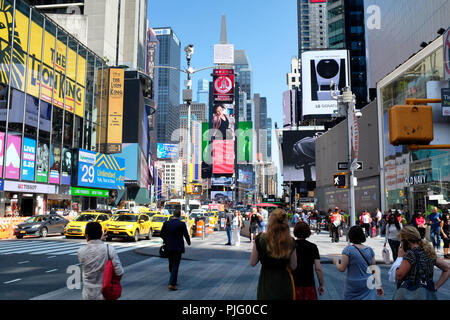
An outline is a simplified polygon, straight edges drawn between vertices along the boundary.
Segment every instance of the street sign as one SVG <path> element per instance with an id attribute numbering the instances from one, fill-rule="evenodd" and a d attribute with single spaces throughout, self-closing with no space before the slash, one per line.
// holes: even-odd
<path id="1" fill-rule="evenodd" d="M 337 168 L 338 172 L 340 170 L 348 170 L 348 162 L 338 162 L 337 164 Z"/>
<path id="2" fill-rule="evenodd" d="M 353 161 L 351 165 L 350 169 L 354 171 L 362 171 L 363 169 L 363 162 L 361 161 Z"/>
<path id="3" fill-rule="evenodd" d="M 442 111 L 442 115 L 445 116 L 450 116 L 450 88 L 442 88 L 441 91 L 441 97 Z"/>

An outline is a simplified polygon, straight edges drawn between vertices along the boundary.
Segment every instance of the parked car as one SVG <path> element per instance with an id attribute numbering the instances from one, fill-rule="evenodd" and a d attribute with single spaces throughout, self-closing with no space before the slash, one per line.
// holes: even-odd
<path id="1" fill-rule="evenodd" d="M 66 226 L 70 221 L 59 215 L 53 214 L 55 215 L 39 215 L 33 216 L 18 225 L 14 226 L 14 236 L 19 239 L 26 235 L 34 235 L 42 237 L 45 237 L 49 234 L 59 234 L 64 235 Z"/>

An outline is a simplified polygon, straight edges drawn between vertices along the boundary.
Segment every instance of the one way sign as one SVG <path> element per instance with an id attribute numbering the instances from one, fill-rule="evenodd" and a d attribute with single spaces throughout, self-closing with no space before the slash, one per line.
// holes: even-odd
<path id="1" fill-rule="evenodd" d="M 363 162 L 361 161 L 357 161 L 355 162 L 356 161 L 352 162 L 350 169 L 354 171 L 362 171 L 363 169 Z"/>

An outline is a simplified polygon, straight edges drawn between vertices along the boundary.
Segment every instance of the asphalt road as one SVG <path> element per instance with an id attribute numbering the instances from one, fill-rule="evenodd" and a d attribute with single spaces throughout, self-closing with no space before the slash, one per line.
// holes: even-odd
<path id="1" fill-rule="evenodd" d="M 59 289 L 65 285 L 71 273 L 67 273 L 69 266 L 80 265 L 76 253 L 78 249 L 86 243 L 86 239 L 66 239 L 62 236 L 53 236 L 51 235 L 46 238 L 33 238 L 29 237 L 22 239 L 4 240 L 0 241 L 0 300 L 26 300 Z M 134 252 L 135 248 L 152 246 L 159 247 L 161 242 L 160 237 L 154 237 L 150 240 L 141 240 L 137 243 L 116 239 L 109 243 L 114 246 L 124 267 L 134 264 L 144 259 L 145 257 Z"/>

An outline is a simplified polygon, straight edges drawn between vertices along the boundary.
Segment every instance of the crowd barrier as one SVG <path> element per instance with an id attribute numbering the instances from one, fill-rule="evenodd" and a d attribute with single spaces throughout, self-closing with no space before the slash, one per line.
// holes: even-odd
<path id="1" fill-rule="evenodd" d="M 0 239 L 12 239 L 14 234 L 14 232 L 13 227 L 16 225 L 21 223 L 25 221 L 28 217 L 3 217 L 1 218 L 0 219 Z"/>

